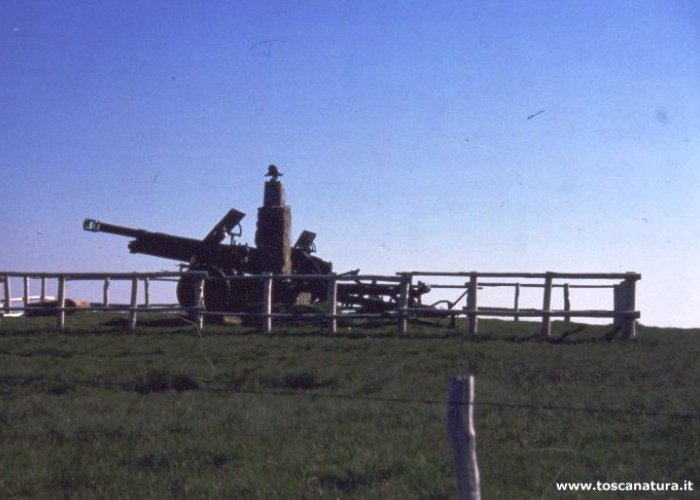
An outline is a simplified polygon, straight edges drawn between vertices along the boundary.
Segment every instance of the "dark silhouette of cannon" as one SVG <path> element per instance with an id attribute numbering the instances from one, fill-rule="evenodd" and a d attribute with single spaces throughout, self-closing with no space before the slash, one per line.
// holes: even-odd
<path id="1" fill-rule="evenodd" d="M 265 273 L 280 275 L 327 275 L 332 273 L 332 263 L 312 255 L 316 250 L 314 242 L 316 233 L 303 230 L 294 245 L 290 245 L 291 209 L 285 204 L 284 189 L 278 178 L 282 174 L 271 165 L 266 175 L 272 178 L 265 183 L 263 207 L 259 207 L 254 247 L 236 242 L 235 238 L 243 235 L 240 223 L 246 214 L 235 209 L 229 210 L 204 238 L 200 240 L 110 224 L 91 219 L 84 219 L 83 230 L 124 236 L 134 239 L 127 245 L 131 253 L 138 253 L 180 261 L 185 269 L 208 272 L 204 287 L 205 310 L 215 312 L 243 312 L 258 308 L 262 300 L 262 286 L 258 280 L 234 280 L 223 278 L 228 276 L 261 275 Z M 356 282 L 338 284 L 337 300 L 345 307 L 362 312 L 382 312 L 397 306 L 401 290 L 398 285 Z M 290 279 L 276 281 L 273 298 L 274 304 L 310 306 L 327 299 L 327 282 L 317 279 Z M 178 281 L 177 298 L 181 306 L 190 307 L 197 304 L 197 283 L 195 278 L 185 275 Z M 408 305 L 417 304 L 420 295 L 430 290 L 423 283 L 409 287 Z M 223 241 L 230 236 L 229 244 Z M 359 273 L 351 270 L 350 275 Z"/>

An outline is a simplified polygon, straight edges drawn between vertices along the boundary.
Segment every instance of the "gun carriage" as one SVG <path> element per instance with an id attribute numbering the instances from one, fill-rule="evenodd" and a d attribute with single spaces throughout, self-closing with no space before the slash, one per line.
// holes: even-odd
<path id="1" fill-rule="evenodd" d="M 259 208 L 254 246 L 237 242 L 236 238 L 242 235 L 241 221 L 246 214 L 235 209 L 229 210 L 204 238 L 200 240 L 106 223 L 93 219 L 84 219 L 83 230 L 107 233 L 132 238 L 128 245 L 129 251 L 173 260 L 181 262 L 184 269 L 206 271 L 207 275 L 204 285 L 204 300 L 207 311 L 226 312 L 246 312 L 257 308 L 262 300 L 262 288 L 257 280 L 231 280 L 223 277 L 254 275 L 269 273 L 277 275 L 327 275 L 332 273 L 332 263 L 315 256 L 315 233 L 303 230 L 294 245 L 290 245 L 291 208 L 285 204 L 283 184 L 278 179 L 282 174 L 271 164 L 267 174 L 271 179 L 265 182 L 263 206 Z M 400 289 L 399 285 L 370 283 L 358 281 L 338 283 L 337 297 L 341 307 L 359 312 L 382 312 L 396 307 L 399 301 Z M 275 282 L 273 302 L 282 307 L 302 304 L 309 305 L 327 300 L 327 286 L 324 280 L 312 279 L 290 279 Z M 177 283 L 177 299 L 180 305 L 189 308 L 197 303 L 195 279 L 184 275 Z M 421 282 L 409 288 L 408 306 L 419 305 L 421 295 L 429 291 L 429 287 Z M 358 274 L 359 269 L 344 274 Z M 229 236 L 230 242 L 223 242 Z"/>

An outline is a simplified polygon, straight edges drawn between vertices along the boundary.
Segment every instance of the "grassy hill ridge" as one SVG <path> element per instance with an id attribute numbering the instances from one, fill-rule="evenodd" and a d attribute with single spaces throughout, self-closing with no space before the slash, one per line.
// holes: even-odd
<path id="1" fill-rule="evenodd" d="M 50 319 L 5 319 L 0 328 L 0 443 L 0 489 L 4 497 L 275 498 L 452 498 L 453 480 L 444 419 L 447 377 L 470 372 L 476 376 L 476 409 L 477 446 L 484 498 L 558 498 L 554 481 L 678 481 L 700 479 L 700 369 L 696 360 L 700 345 L 700 331 L 638 327 L 638 339 L 631 341 L 605 340 L 606 327 L 554 322 L 552 343 L 537 339 L 538 324 L 482 320 L 479 335 L 473 339 L 442 325 L 411 324 L 409 338 L 396 338 L 393 327 L 344 327 L 336 337 L 324 336 L 314 327 L 289 327 L 267 337 L 246 326 L 208 326 L 200 338 L 190 324 L 156 318 L 135 332 L 125 332 L 118 317 L 88 315 L 71 318 L 67 334 L 53 334 Z"/>

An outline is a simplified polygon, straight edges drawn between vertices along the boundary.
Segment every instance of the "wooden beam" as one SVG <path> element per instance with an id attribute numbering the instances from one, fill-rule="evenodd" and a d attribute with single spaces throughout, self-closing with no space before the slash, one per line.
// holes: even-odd
<path id="1" fill-rule="evenodd" d="M 622 326 L 622 339 L 636 339 L 636 319 L 628 313 L 635 311 L 636 305 L 636 292 L 635 288 L 636 284 L 636 280 L 633 275 L 631 276 L 623 282 L 623 298 L 625 317 Z"/>
<path id="2" fill-rule="evenodd" d="M 58 276 L 58 285 L 57 310 L 57 328 L 59 332 L 63 332 L 65 329 L 65 313 L 66 291 L 66 276 Z"/>
<path id="3" fill-rule="evenodd" d="M 478 274 L 474 272 L 471 274 L 468 286 L 467 302 L 468 330 L 470 335 L 476 335 L 478 331 L 478 318 L 477 314 L 478 310 L 477 302 L 478 278 Z"/>
<path id="4" fill-rule="evenodd" d="M 6 274 L 3 278 L 4 301 L 3 306 L 4 304 L 4 310 L 5 314 L 10 314 L 11 302 L 11 293 L 10 280 L 10 276 Z"/>
<path id="5" fill-rule="evenodd" d="M 272 332 L 272 297 L 273 279 L 271 273 L 266 273 L 266 277 L 262 280 L 263 292 L 263 312 L 262 331 L 267 334 Z"/>
<path id="6" fill-rule="evenodd" d="M 540 337 L 544 339 L 549 339 L 551 336 L 551 306 L 552 284 L 552 277 L 550 273 L 546 273 L 543 297 L 542 318 Z"/>
<path id="7" fill-rule="evenodd" d="M 411 274 L 402 275 L 402 280 L 400 284 L 399 307 L 398 334 L 400 336 L 405 336 L 407 332 L 408 315 L 407 311 L 411 284 Z"/>
<path id="8" fill-rule="evenodd" d="M 329 276 L 327 283 L 328 289 L 327 303 L 328 325 L 328 333 L 334 336 L 337 332 L 337 297 L 338 283 L 334 274 Z"/>
<path id="9" fill-rule="evenodd" d="M 132 277 L 131 284 L 131 296 L 129 312 L 129 330 L 135 330 L 137 325 L 138 294 L 138 277 Z"/>
<path id="10" fill-rule="evenodd" d="M 23 280 L 23 305 L 26 309 L 29 303 L 30 289 L 29 277 L 24 275 Z"/>

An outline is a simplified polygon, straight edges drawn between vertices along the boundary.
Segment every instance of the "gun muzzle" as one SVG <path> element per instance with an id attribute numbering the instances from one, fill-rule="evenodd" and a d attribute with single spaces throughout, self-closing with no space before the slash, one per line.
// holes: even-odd
<path id="1" fill-rule="evenodd" d="M 85 231 L 98 232 L 100 231 L 100 222 L 96 220 L 92 219 L 86 218 L 83 223 L 83 228 Z"/>

